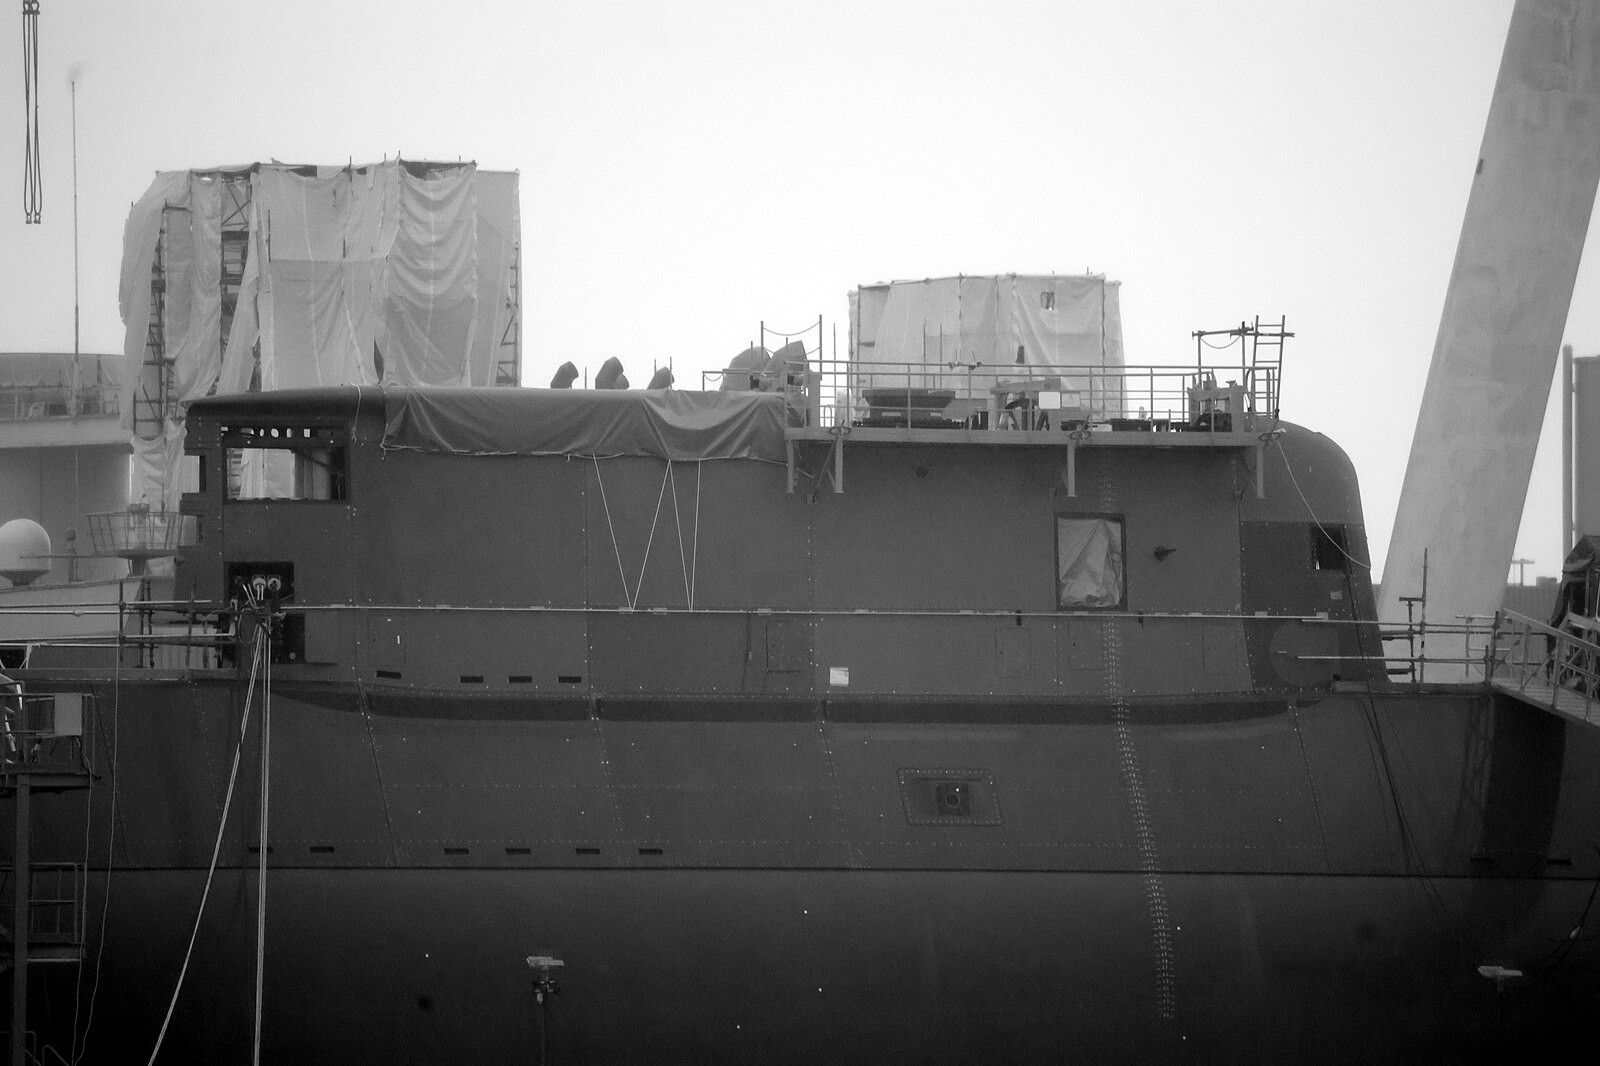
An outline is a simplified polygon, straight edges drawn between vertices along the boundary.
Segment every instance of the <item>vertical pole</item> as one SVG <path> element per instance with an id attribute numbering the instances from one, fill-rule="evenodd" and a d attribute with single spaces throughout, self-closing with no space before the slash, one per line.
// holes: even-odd
<path id="1" fill-rule="evenodd" d="M 79 332 L 79 259 L 78 236 L 78 201 L 76 135 L 76 83 L 74 79 L 70 82 L 71 92 L 71 115 L 73 200 L 74 300 L 74 351 L 75 360 L 80 351 Z"/>
<path id="2" fill-rule="evenodd" d="M 19 765 L 16 780 L 14 891 L 12 971 L 13 975 L 10 1053 L 9 1060 L 12 1066 L 25 1066 L 25 1039 L 27 1023 L 29 906 L 31 879 L 29 847 L 31 824 L 31 784 L 26 768 Z"/>
<path id="3" fill-rule="evenodd" d="M 1573 349 L 1570 344 L 1562 345 L 1561 378 L 1562 410 L 1562 552 L 1570 551 L 1576 540 L 1576 521 L 1574 511 L 1574 438 L 1573 415 L 1574 402 Z"/>

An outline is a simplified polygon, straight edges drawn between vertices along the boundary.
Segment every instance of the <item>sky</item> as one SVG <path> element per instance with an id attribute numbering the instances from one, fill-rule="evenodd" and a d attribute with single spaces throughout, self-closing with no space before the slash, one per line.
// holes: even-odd
<path id="1" fill-rule="evenodd" d="M 525 384 L 544 385 L 564 360 L 593 371 L 615 354 L 637 383 L 670 361 L 682 386 L 741 351 L 766 324 L 791 331 L 823 317 L 827 342 L 848 343 L 847 291 L 864 282 L 958 274 L 1099 272 L 1119 281 L 1128 364 L 1179 364 L 1193 359 L 1192 331 L 1286 315 L 1283 417 L 1334 437 L 1352 457 L 1362 482 L 1371 555 L 1381 571 L 1513 0 L 1150 0 L 1146 2 L 676 2 L 670 3 L 281 0 L 265 5 L 213 0 L 40 0 L 40 59 L 43 225 L 23 225 L 23 111 L 20 36 L 0 49 L 0 221 L 0 352 L 73 348 L 73 164 L 70 80 L 76 79 L 77 202 L 82 351 L 122 351 L 117 295 L 123 221 L 157 171 L 271 160 L 326 164 L 404 158 L 463 159 L 521 174 Z M 1560 423 L 1548 418 L 1516 550 L 1532 576 L 1560 572 Z M 1581 267 L 1565 339 L 1580 354 L 1600 354 L 1600 253 Z"/>

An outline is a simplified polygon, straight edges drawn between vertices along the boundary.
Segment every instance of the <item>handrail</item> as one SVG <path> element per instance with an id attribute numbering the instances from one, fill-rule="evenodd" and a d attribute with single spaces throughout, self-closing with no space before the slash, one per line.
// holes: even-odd
<path id="1" fill-rule="evenodd" d="M 1581 713 L 1568 705 L 1561 710 L 1592 723 L 1600 722 L 1600 642 L 1587 639 L 1565 628 L 1555 628 L 1513 611 L 1503 610 L 1496 615 L 1494 634 L 1489 651 L 1488 667 L 1490 680 L 1500 682 L 1539 702 L 1555 703 L 1555 692 L 1562 689 L 1576 697 L 1566 703 L 1581 703 Z"/>
<path id="2" fill-rule="evenodd" d="M 1168 364 L 1126 365 L 1032 365 L 952 361 L 922 362 L 813 358 L 806 363 L 805 402 L 795 402 L 796 411 L 811 411 L 810 424 L 826 428 L 873 420 L 935 426 L 962 425 L 1000 429 L 1018 422 L 997 416 L 1019 407 L 1054 412 L 1054 421 L 1092 424 L 1126 420 L 1217 429 L 1221 415 L 1238 430 L 1251 420 L 1272 420 L 1279 372 L 1276 366 Z M 727 368 L 702 374 L 702 388 L 717 388 L 736 375 L 739 389 L 750 388 L 746 381 L 765 391 L 793 390 L 795 372 L 768 368 Z"/>

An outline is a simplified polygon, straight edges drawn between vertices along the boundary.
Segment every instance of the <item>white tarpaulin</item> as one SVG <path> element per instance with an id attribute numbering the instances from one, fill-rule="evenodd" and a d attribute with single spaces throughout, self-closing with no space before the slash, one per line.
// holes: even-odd
<path id="1" fill-rule="evenodd" d="M 473 165 L 393 162 L 322 168 L 271 164 L 161 173 L 130 213 L 125 230 L 119 301 L 125 328 L 123 426 L 151 439 L 136 443 L 135 502 L 177 496 L 161 459 L 173 451 L 163 417 L 181 416 L 183 405 L 208 394 L 292 388 L 380 383 L 411 386 L 515 384 L 518 367 L 520 220 L 517 174 L 480 171 Z M 229 239 L 241 241 L 245 251 L 227 335 L 223 336 Z M 165 412 L 156 355 L 170 364 Z"/>
<path id="2" fill-rule="evenodd" d="M 474 168 L 465 167 L 455 171 L 418 177 L 405 170 L 400 173 L 400 224 L 384 272 L 384 337 L 380 347 L 385 365 L 384 382 L 408 385 L 468 386 L 468 361 L 476 328 L 478 293 Z"/>
<path id="3" fill-rule="evenodd" d="M 1040 370 L 1124 366 L 1118 283 L 1099 276 L 1011 275 L 938 278 L 864 286 L 851 295 L 854 380 L 863 387 L 947 389 L 978 403 L 998 380 L 1036 376 Z M 1088 381 L 1064 375 L 1062 386 L 1088 390 Z"/>
<path id="4" fill-rule="evenodd" d="M 514 373 L 515 344 L 520 321 L 516 314 L 520 273 L 520 213 L 518 188 L 519 176 L 516 172 L 494 172 L 476 171 L 477 247 L 479 277 L 477 323 L 469 365 L 470 385 L 489 386 L 499 383 L 502 360 L 508 375 Z"/>
<path id="5" fill-rule="evenodd" d="M 1100 276 L 1001 275 L 928 279 L 862 287 L 852 301 L 852 333 L 856 340 L 856 359 L 862 362 L 1015 365 L 1019 362 L 1030 367 L 1121 366 L 1124 362 L 1118 298 L 1119 283 Z"/>
<path id="6" fill-rule="evenodd" d="M 258 373 L 261 389 L 353 384 L 443 385 L 516 383 L 520 237 L 517 175 L 463 164 L 416 164 L 396 160 L 361 166 L 315 168 L 267 164 L 203 171 L 163 172 L 130 214 L 125 230 L 121 296 L 129 370 L 122 412 L 131 429 L 141 374 L 144 396 L 160 395 L 148 367 L 152 337 L 160 337 L 164 357 L 173 361 L 173 399 L 187 401 L 209 392 L 244 392 Z M 222 342 L 221 231 L 245 228 L 246 255 L 226 344 Z M 152 265 L 159 255 L 165 294 L 160 317 L 152 322 Z M 248 198 L 225 227 L 223 216 L 234 209 L 223 181 L 248 183 Z"/>
<path id="7" fill-rule="evenodd" d="M 1428 552 L 1426 620 L 1451 625 L 1463 616 L 1494 614 L 1500 605 L 1600 171 L 1600 5 L 1563 0 L 1520 0 L 1515 7 L 1478 159 L 1383 575 L 1379 615 L 1387 622 L 1403 622 L 1407 614 L 1399 598 L 1423 593 L 1423 555 Z M 1429 655 L 1451 658 L 1436 642 L 1446 638 L 1429 635 Z M 1427 679 L 1448 680 L 1448 665 Z M 1470 654 L 1457 639 L 1457 657 Z"/>

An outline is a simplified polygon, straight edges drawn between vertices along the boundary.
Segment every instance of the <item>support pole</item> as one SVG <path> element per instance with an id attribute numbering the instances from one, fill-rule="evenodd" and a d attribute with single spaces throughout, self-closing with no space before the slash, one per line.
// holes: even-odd
<path id="1" fill-rule="evenodd" d="M 1561 368 L 1562 419 L 1562 552 L 1568 552 L 1576 542 L 1576 517 L 1574 511 L 1574 428 L 1573 424 L 1574 406 L 1573 348 L 1570 344 L 1562 345 Z"/>
<path id="2" fill-rule="evenodd" d="M 12 971 L 13 975 L 10 1052 L 9 1059 L 11 1066 L 26 1066 L 25 1040 L 27 1024 L 28 972 L 28 949 L 31 873 L 29 849 L 31 824 L 31 785 L 27 771 L 21 767 L 15 777 L 15 856 L 13 872 L 14 891 Z"/>
<path id="3" fill-rule="evenodd" d="M 844 429 L 836 428 L 836 437 L 834 451 L 834 492 L 841 495 L 844 491 L 843 480 L 844 468 L 843 464 L 844 452 Z"/>

